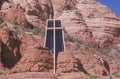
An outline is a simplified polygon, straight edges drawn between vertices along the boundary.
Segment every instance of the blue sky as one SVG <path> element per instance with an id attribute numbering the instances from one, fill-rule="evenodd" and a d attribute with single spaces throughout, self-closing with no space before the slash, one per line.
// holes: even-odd
<path id="1" fill-rule="evenodd" d="M 110 7 L 112 11 L 118 16 L 120 16 L 120 0 L 95 0 L 109 7 L 109 9 Z"/>

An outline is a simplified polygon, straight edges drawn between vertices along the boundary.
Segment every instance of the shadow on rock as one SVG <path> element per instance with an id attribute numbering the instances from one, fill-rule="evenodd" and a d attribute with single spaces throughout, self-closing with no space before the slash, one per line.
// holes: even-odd
<path id="1" fill-rule="evenodd" d="M 78 59 L 77 59 L 79 63 L 78 64 L 78 69 L 84 73 L 87 74 L 89 74 L 84 68 L 80 60 Z"/>
<path id="2" fill-rule="evenodd" d="M 2 45 L 1 56 L 1 60 L 4 66 L 10 69 L 15 66 L 15 64 L 19 61 L 21 57 L 20 48 L 21 42 L 17 37 L 12 31 L 7 31 L 9 32 L 5 32 L 7 33 L 1 37 L 3 38 L 2 41 L 3 41 Z"/>

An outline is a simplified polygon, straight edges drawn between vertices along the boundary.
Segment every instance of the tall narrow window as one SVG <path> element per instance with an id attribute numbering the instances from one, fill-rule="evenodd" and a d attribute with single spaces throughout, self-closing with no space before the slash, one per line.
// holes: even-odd
<path id="1" fill-rule="evenodd" d="M 46 28 L 45 43 L 45 47 L 49 48 L 50 52 L 54 54 L 54 75 L 56 71 L 56 61 L 57 57 L 56 59 L 58 53 L 63 52 L 65 49 L 64 40 L 63 27 L 61 23 L 61 20 L 47 20 Z"/>
<path id="2" fill-rule="evenodd" d="M 64 51 L 65 50 L 64 43 L 64 38 L 63 31 L 63 27 L 61 23 L 61 20 L 47 20 L 47 22 L 46 26 L 47 24 L 46 29 L 46 36 L 45 43 L 45 47 L 49 48 L 50 52 L 53 53 L 58 53 Z M 55 50 L 55 52 L 54 52 L 54 48 Z M 55 48 L 54 47 L 55 44 Z"/>

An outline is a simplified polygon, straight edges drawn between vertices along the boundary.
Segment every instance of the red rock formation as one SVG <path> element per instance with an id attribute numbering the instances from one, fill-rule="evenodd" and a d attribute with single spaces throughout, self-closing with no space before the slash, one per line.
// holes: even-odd
<path id="1" fill-rule="evenodd" d="M 4 19 L 8 20 L 8 21 L 12 20 L 15 22 L 19 22 L 17 23 L 23 25 L 27 23 L 25 19 L 27 19 L 27 21 L 35 25 L 39 26 L 43 26 L 45 25 L 40 22 L 42 22 L 41 20 L 45 21 L 48 18 L 53 18 L 54 12 L 53 13 L 53 8 L 54 5 L 55 13 L 55 18 L 62 19 L 63 19 L 63 25 L 65 26 L 65 30 L 72 36 L 74 36 L 74 35 L 80 39 L 81 36 L 81 31 L 85 31 L 87 28 L 91 32 L 93 37 L 93 41 L 97 42 L 98 46 L 102 48 L 110 46 L 110 44 L 107 44 L 103 42 L 112 38 L 114 44 L 114 37 L 119 37 L 119 30 L 118 32 L 119 27 L 118 27 L 120 19 L 112 13 L 112 11 L 105 6 L 104 6 L 97 2 L 93 0 L 71 0 L 73 1 L 65 0 L 67 1 L 59 0 L 53 0 L 51 3 L 51 0 L 37 0 L 29 1 L 22 0 L 24 1 L 17 0 L 13 0 L 13 3 L 11 0 L 11 3 L 5 2 L 3 3 L 2 8 L 1 6 L 2 12 L 4 9 L 4 12 L 1 13 L 1 17 Z M 21 7 L 23 11 L 15 9 L 15 11 L 11 9 L 12 5 L 15 5 L 16 9 L 17 8 Z M 75 8 L 67 10 L 65 10 L 66 6 L 71 6 Z M 15 16 L 11 16 L 11 17 L 8 15 L 17 15 Z M 90 41 L 83 41 L 90 43 Z M 65 17 L 67 16 L 71 15 L 70 16 L 72 17 Z M 10 9 L 10 10 L 6 12 L 6 10 Z M 85 40 L 85 38 L 81 38 L 81 39 Z M 22 16 L 17 16 L 20 14 Z M 92 42 L 91 38 L 87 38 L 90 39 Z M 20 19 L 15 19 L 18 18 Z M 53 6 L 51 5 L 53 4 Z M 87 7 L 84 7 L 85 6 Z M 89 7 L 90 6 L 92 7 Z M 99 7 L 96 7 L 97 6 Z M 99 9 L 100 8 L 102 9 Z M 15 13 L 17 14 L 14 14 Z M 72 27 L 73 26 L 75 27 Z"/>
<path id="2" fill-rule="evenodd" d="M 70 72 L 75 72 L 79 71 L 78 66 L 78 62 L 74 57 L 72 54 L 68 53 L 60 53 L 59 55 L 58 53 L 57 62 L 57 72 L 65 72 L 63 73 Z"/>
<path id="3" fill-rule="evenodd" d="M 0 70 L 4 70 L 3 63 L 2 65 L 1 59 L 2 47 L 2 41 L 0 37 Z"/>
<path id="4" fill-rule="evenodd" d="M 105 76 L 110 75 L 110 68 L 108 62 L 107 63 L 101 53 L 93 49 L 87 47 L 83 45 L 83 46 L 80 47 L 81 51 L 81 53 L 79 50 L 79 53 L 76 53 L 75 56 L 76 57 L 80 60 L 83 65 L 84 69 L 90 74 L 92 75 Z"/>
<path id="5" fill-rule="evenodd" d="M 42 22 L 47 20 L 49 18 L 53 18 L 54 13 L 52 4 L 51 0 L 31 0 L 33 1 L 29 0 L 28 1 L 24 0 L 20 1 L 22 0 L 11 0 L 13 1 L 5 2 L 7 1 L 2 1 L 1 6 L 0 4 L 1 8 L 0 13 L 0 18 L 2 18 L 2 19 L 7 21 L 10 22 L 16 23 L 24 26 L 29 26 L 28 21 L 31 25 L 31 23 L 35 25 L 37 25 L 37 27 L 41 27 L 44 26 Z M 10 15 L 12 16 L 9 16 Z"/>
<path id="6" fill-rule="evenodd" d="M 77 60 L 72 53 L 62 52 L 58 54 L 57 59 L 57 72 L 61 73 L 60 72 L 66 73 L 77 72 L 79 72 L 80 71 L 85 73 L 86 75 L 87 73 L 84 69 L 80 61 Z"/>
<path id="7" fill-rule="evenodd" d="M 38 78 L 45 79 L 57 79 L 53 73 L 45 72 L 47 73 L 39 72 L 26 72 L 22 73 L 18 73 L 5 76 L 7 77 L 3 76 L 1 77 L 0 75 L 0 79 L 26 79 L 28 78 L 33 79 L 35 78 L 40 79 Z"/>
<path id="8" fill-rule="evenodd" d="M 64 10 L 66 9 L 73 10 L 75 5 L 77 2 L 77 0 L 52 0 L 54 8 L 55 16 L 56 19 L 63 11 Z"/>
<path id="9" fill-rule="evenodd" d="M 31 45 L 31 47 L 30 47 L 27 49 L 26 49 L 25 53 L 18 63 L 16 65 L 12 70 L 11 72 L 13 73 L 28 72 L 47 72 L 53 69 L 53 58 L 52 54 L 48 52 L 48 50 L 44 48 L 39 46 L 35 46 Z"/>
<path id="10" fill-rule="evenodd" d="M 17 62 L 20 58 L 21 57 L 19 49 L 21 49 L 19 47 L 21 42 L 20 42 L 15 33 L 11 31 L 8 29 L 0 29 L 0 37 L 2 40 L 3 45 L 2 43 L 1 57 L 2 63 L 3 63 L 5 67 L 10 68 L 12 68 Z"/>
<path id="11" fill-rule="evenodd" d="M 84 20 L 85 20 L 86 24 L 91 31 L 92 31 L 93 37 L 94 38 L 96 42 L 101 42 L 106 40 L 107 39 L 111 39 L 112 37 L 112 41 L 115 37 L 120 36 L 117 34 L 119 34 L 117 30 L 114 29 L 119 29 L 120 27 L 119 28 L 120 22 L 119 24 L 120 18 L 115 15 L 112 11 L 105 6 L 99 3 L 94 0 L 79 0 L 77 4 L 76 3 L 76 7 L 83 16 Z M 107 45 L 108 46 L 111 44 Z M 104 45 L 103 43 L 102 45 Z"/>
<path id="12" fill-rule="evenodd" d="M 115 15 L 112 11 L 105 6 L 99 3 L 94 0 L 78 0 L 75 2 L 77 3 L 73 2 L 71 3 L 74 4 L 75 3 L 74 7 L 74 9 L 65 10 L 64 11 L 65 6 L 62 5 L 61 2 L 65 3 L 66 2 L 62 0 L 62 1 L 58 3 L 59 0 L 53 2 L 58 4 L 56 6 L 55 4 L 53 5 L 58 7 L 55 7 L 55 14 L 56 12 L 55 16 L 57 19 L 61 19 L 64 21 L 62 21 L 66 31 L 67 31 L 69 35 L 77 38 L 78 37 L 79 39 L 83 39 L 85 43 L 89 43 L 91 42 L 88 42 L 85 38 L 81 38 L 81 33 L 83 36 L 83 37 L 87 34 L 82 33 L 80 32 L 84 32 L 86 29 L 90 31 L 85 33 L 88 33 L 87 36 L 91 35 L 89 34 L 92 34 L 92 39 L 90 38 L 87 39 L 95 42 L 94 43 L 96 42 L 98 45 L 98 46 L 102 48 L 111 46 L 114 42 L 115 43 L 114 41 L 117 36 L 118 39 L 119 35 L 119 31 L 116 29 L 119 29 L 120 27 L 119 28 L 120 22 L 119 24 L 120 18 Z M 112 41 L 108 44 L 107 45 L 105 41 L 104 43 L 102 42 L 107 40 L 105 39 L 109 40 L 107 41 L 108 43 L 110 38 Z M 62 9 L 60 13 L 59 9 Z M 64 8 L 60 8 L 61 6 L 64 7 Z M 92 42 L 90 43 L 92 44 Z"/>
<path id="13" fill-rule="evenodd" d="M 120 66 L 119 68 L 120 62 L 120 54 L 119 56 L 120 48 L 120 43 L 119 45 L 120 37 L 119 39 L 120 34 L 119 29 L 120 31 L 120 22 L 119 24 L 120 18 L 115 15 L 112 11 L 105 6 L 102 5 L 94 0 L 52 0 L 52 4 L 50 0 L 12 0 L 14 1 L 10 3 L 6 2 L 2 3 L 2 5 L 0 13 L 0 17 L 1 17 L 5 20 L 14 20 L 14 19 L 18 21 L 21 25 L 23 21 L 32 23 L 41 26 L 46 26 L 41 22 L 43 22 L 48 18 L 52 18 L 54 14 L 53 13 L 53 9 L 54 7 L 55 17 L 57 19 L 62 19 L 63 26 L 66 33 L 65 38 L 67 38 L 66 43 L 66 48 L 67 52 L 72 52 L 72 54 L 70 53 L 62 53 L 58 54 L 57 63 L 57 67 L 58 79 L 87 79 L 91 78 L 108 79 L 112 77 L 113 79 L 117 79 L 118 78 L 114 75 L 119 75 L 120 71 Z M 41 36 L 33 35 L 19 35 L 19 39 L 21 40 L 21 45 L 20 43 L 17 47 L 18 41 L 18 37 L 11 31 L 7 29 L 4 29 L 0 30 L 0 36 L 2 40 L 2 46 L 1 45 L 0 48 L 2 47 L 1 51 L 1 57 L 2 62 L 0 62 L 0 64 L 7 66 L 12 64 L 13 68 L 11 72 L 17 72 L 15 73 L 24 72 L 28 72 L 33 76 L 34 74 L 29 72 L 41 72 L 51 71 L 52 68 L 53 70 L 53 61 L 52 54 L 49 53 L 47 49 L 42 47 L 44 40 Z M 22 58 L 18 62 L 16 61 L 19 53 L 20 53 Z M 9 75 L 10 79 L 15 78 L 16 74 L 13 76 Z M 11 15 L 13 13 L 12 12 L 16 12 L 15 16 Z M 20 74 L 17 76 L 21 76 L 24 74 Z M 7 17 L 5 17 L 9 15 L 8 14 L 12 16 Z M 41 78 L 46 78 L 44 77 L 38 76 Z M 5 13 L 9 11 L 10 11 L 10 13 Z M 14 68 L 13 66 L 13 62 L 15 66 Z M 3 67 L 4 66 L 0 66 L 2 69 Z M 64 74 L 59 73 L 64 72 Z M 15 7 L 12 6 L 15 5 Z M 17 15 L 20 14 L 20 16 Z M 22 17 L 23 15 L 24 19 Z M 69 1 L 71 2 L 66 2 Z M 69 73 L 72 72 L 74 73 Z"/>
<path id="14" fill-rule="evenodd" d="M 2 40 L 0 36 L 0 56 L 1 58 L 2 46 Z"/>
<path id="15" fill-rule="evenodd" d="M 41 36 L 33 35 L 27 35 L 20 37 L 19 35 L 19 38 L 21 38 L 22 43 L 20 47 L 20 51 L 22 56 L 25 54 L 26 50 L 32 48 L 33 47 L 34 49 L 34 46 L 43 46 L 44 44 L 43 45 L 44 41 L 43 38 L 39 37 Z M 29 41 L 28 42 L 28 40 L 29 40 Z"/>
<path id="16" fill-rule="evenodd" d="M 38 1 L 42 8 L 43 14 L 44 17 L 46 14 L 46 20 L 48 18 L 52 18 L 50 19 L 54 18 L 54 12 L 52 2 L 52 0 L 38 0 Z M 44 16 L 44 14 L 45 14 L 45 15 Z"/>
<path id="17" fill-rule="evenodd" d="M 20 8 L 15 8 L 14 4 L 13 6 L 10 6 L 12 7 L 6 10 L 2 10 L 0 13 L 0 18 L 2 18 L 2 19 L 12 23 L 17 24 L 24 26 L 27 26 L 27 21 L 24 14 L 24 10 L 19 7 Z"/>

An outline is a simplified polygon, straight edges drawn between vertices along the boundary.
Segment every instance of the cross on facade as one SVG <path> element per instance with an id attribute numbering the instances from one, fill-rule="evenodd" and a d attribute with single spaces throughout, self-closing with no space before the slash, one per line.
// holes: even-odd
<path id="1" fill-rule="evenodd" d="M 46 25 L 45 41 L 45 47 L 49 48 L 50 52 L 54 54 L 54 74 L 56 71 L 56 58 L 58 54 L 59 53 L 65 51 L 64 36 L 63 27 L 61 23 L 61 20 L 49 19 L 48 18 Z"/>

